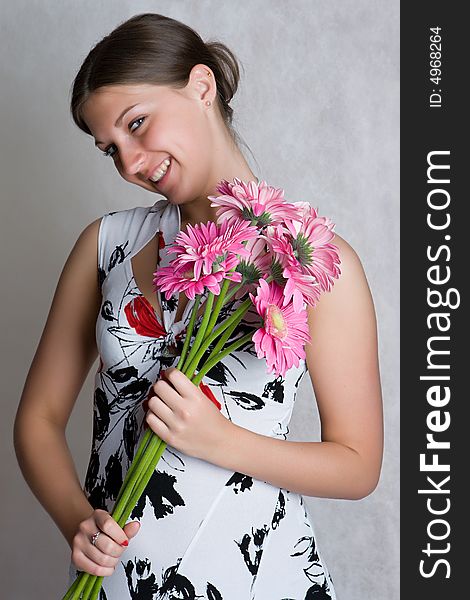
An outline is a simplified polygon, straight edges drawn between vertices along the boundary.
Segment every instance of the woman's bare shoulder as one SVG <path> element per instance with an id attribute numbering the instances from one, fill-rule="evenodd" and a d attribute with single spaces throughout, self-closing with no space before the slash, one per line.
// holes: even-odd
<path id="1" fill-rule="evenodd" d="M 351 303 L 354 299 L 359 302 L 364 302 L 365 298 L 370 296 L 370 291 L 362 261 L 354 248 L 346 239 L 335 233 L 330 243 L 337 247 L 340 262 L 339 267 L 340 273 L 337 279 L 334 279 L 332 287 L 330 291 L 322 293 L 315 307 L 308 306 L 308 310 L 312 317 L 319 317 L 323 310 L 330 309 L 334 307 L 339 308 L 346 303 Z"/>
<path id="2" fill-rule="evenodd" d="M 98 237 L 100 225 L 103 218 L 103 216 L 97 218 L 84 227 L 77 238 L 77 243 L 80 239 L 87 248 L 90 244 L 93 248 L 97 248 Z"/>
<path id="3" fill-rule="evenodd" d="M 344 238 L 335 232 L 333 238 L 330 243 L 337 246 L 341 263 L 345 260 L 349 263 L 350 261 L 355 260 L 361 262 L 359 257 L 356 251 L 350 243 Z"/>

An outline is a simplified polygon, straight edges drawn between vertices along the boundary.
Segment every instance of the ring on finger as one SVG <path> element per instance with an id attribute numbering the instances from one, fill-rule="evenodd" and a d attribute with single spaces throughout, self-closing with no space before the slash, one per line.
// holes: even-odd
<path id="1" fill-rule="evenodd" d="M 95 546 L 97 540 L 99 536 L 102 532 L 101 531 L 97 531 L 91 536 L 90 540 L 92 545 Z"/>

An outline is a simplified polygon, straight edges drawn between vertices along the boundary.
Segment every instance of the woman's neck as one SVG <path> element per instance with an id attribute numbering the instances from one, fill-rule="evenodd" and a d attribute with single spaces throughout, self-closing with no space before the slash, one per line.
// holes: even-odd
<path id="1" fill-rule="evenodd" d="M 259 179 L 254 175 L 245 162 L 246 168 L 232 169 L 224 169 L 224 175 L 220 176 L 217 180 L 212 191 L 208 192 L 206 196 L 199 198 L 187 203 L 179 205 L 181 217 L 181 230 L 188 224 L 205 223 L 211 221 L 216 222 L 216 212 L 217 208 L 211 206 L 211 200 L 207 197 L 210 195 L 216 196 L 220 193 L 216 190 L 216 186 L 222 179 L 233 183 L 233 179 L 237 178 L 247 183 L 251 181 L 259 183 Z"/>

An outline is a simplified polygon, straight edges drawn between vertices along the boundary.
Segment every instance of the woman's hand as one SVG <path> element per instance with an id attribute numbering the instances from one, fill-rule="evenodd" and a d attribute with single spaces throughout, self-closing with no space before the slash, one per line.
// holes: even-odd
<path id="1" fill-rule="evenodd" d="M 231 421 L 221 414 L 217 407 L 186 375 L 176 368 L 172 367 L 166 370 L 162 379 L 158 380 L 153 386 L 154 395 L 147 400 L 149 409 L 146 415 L 146 421 L 151 429 L 165 442 L 185 454 L 206 460 L 213 454 L 214 450 L 229 433 Z"/>
<path id="2" fill-rule="evenodd" d="M 77 569 L 97 576 L 107 576 L 112 575 L 120 557 L 128 544 L 128 540 L 134 537 L 140 529 L 140 523 L 136 521 L 128 523 L 122 529 L 107 511 L 100 509 L 95 509 L 91 516 L 81 522 L 73 539 L 71 560 Z M 93 546 L 91 542 L 93 534 L 99 531 L 101 532 Z"/>

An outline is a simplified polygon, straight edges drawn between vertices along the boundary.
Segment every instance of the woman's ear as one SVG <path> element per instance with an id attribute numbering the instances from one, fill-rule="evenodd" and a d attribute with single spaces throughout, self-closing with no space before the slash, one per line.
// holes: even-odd
<path id="1" fill-rule="evenodd" d="M 217 91 L 214 76 L 209 68 L 202 64 L 198 64 L 192 68 L 189 76 L 189 80 L 187 85 L 190 90 L 194 94 L 196 98 L 204 103 L 209 100 L 213 104 Z"/>

